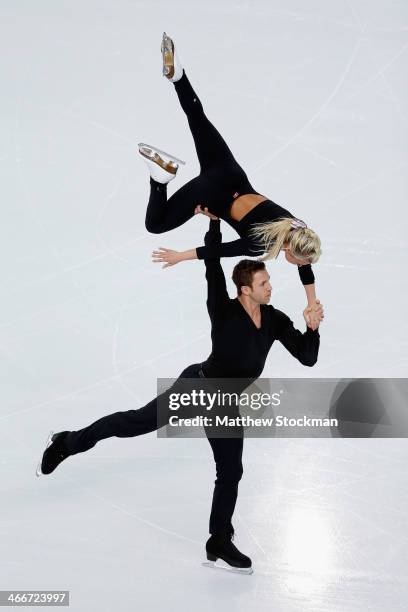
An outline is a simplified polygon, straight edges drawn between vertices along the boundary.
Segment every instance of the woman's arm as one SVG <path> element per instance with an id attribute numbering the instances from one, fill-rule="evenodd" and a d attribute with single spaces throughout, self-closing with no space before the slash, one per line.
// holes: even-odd
<path id="1" fill-rule="evenodd" d="M 306 264 L 308 265 L 298 266 L 299 274 L 305 290 L 307 299 L 307 307 L 309 315 L 310 321 L 314 323 L 318 322 L 319 318 L 319 310 L 321 306 L 319 301 L 316 297 L 315 279 L 311 264 Z"/>
<path id="2" fill-rule="evenodd" d="M 159 250 L 153 252 L 153 261 L 157 263 L 160 262 L 165 264 L 163 267 L 171 266 L 182 261 L 193 259 L 217 259 L 221 257 L 231 257 L 245 255 L 249 254 L 248 245 L 245 239 L 241 238 L 234 241 L 216 244 L 206 245 L 181 252 L 161 247 Z"/>
<path id="3" fill-rule="evenodd" d="M 315 283 L 311 284 L 304 285 L 305 292 L 306 292 L 308 307 L 313 306 L 316 302 L 316 298 Z"/>
<path id="4" fill-rule="evenodd" d="M 175 250 L 169 249 L 162 247 L 158 247 L 160 248 L 152 253 L 152 261 L 155 263 L 161 263 L 165 264 L 161 267 L 166 268 L 172 266 L 182 261 L 193 259 L 197 259 L 196 249 L 191 249 L 186 251 L 180 252 Z"/>
<path id="5" fill-rule="evenodd" d="M 164 263 L 163 268 L 171 266 L 183 261 L 195 259 L 200 259 L 200 260 L 224 257 L 231 257 L 244 255 L 248 254 L 247 240 L 243 239 L 239 239 L 234 241 L 211 245 L 206 245 L 181 252 L 161 247 L 152 253 L 154 263 Z"/>
<path id="6" fill-rule="evenodd" d="M 319 301 L 316 297 L 315 288 L 315 284 L 309 285 L 304 285 L 307 297 L 308 304 L 305 312 L 307 312 L 311 326 L 318 323 L 321 319 L 321 312 L 322 306 Z"/>
<path id="7" fill-rule="evenodd" d="M 313 271 L 312 266 L 309 264 L 298 266 L 298 270 L 300 278 L 306 292 L 307 300 L 308 307 L 313 307 L 316 303 L 315 277 Z"/>

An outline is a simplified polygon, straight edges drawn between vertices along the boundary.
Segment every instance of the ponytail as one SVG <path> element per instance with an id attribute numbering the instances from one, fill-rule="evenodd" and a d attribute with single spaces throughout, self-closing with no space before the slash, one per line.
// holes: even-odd
<path id="1" fill-rule="evenodd" d="M 260 258 L 261 261 L 265 261 L 277 257 L 285 242 L 288 242 L 292 224 L 292 218 L 283 218 L 273 222 L 257 223 L 250 232 L 257 241 L 262 245 L 263 251 L 268 253 L 264 257 Z"/>

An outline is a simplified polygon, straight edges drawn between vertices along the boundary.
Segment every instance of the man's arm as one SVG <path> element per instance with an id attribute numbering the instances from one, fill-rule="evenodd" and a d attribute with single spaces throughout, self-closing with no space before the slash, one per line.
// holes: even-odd
<path id="1" fill-rule="evenodd" d="M 212 319 L 218 315 L 222 314 L 230 300 L 228 295 L 224 273 L 220 262 L 219 258 L 205 258 L 204 261 L 206 269 L 207 291 L 207 306 L 209 314 Z M 220 220 L 215 220 L 211 219 L 208 230 L 205 236 L 204 243 L 210 248 L 221 243 L 222 237 L 220 229 Z"/>
<path id="2" fill-rule="evenodd" d="M 303 334 L 294 327 L 293 323 L 287 315 L 277 309 L 273 309 L 273 314 L 275 326 L 275 336 L 291 354 L 305 366 L 313 366 L 317 361 L 320 342 L 320 337 L 318 329 L 313 330 L 309 326 Z"/>

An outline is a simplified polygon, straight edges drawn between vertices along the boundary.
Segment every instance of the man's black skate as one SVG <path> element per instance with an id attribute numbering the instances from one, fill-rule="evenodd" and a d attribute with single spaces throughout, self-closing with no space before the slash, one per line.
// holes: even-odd
<path id="1" fill-rule="evenodd" d="M 248 574 L 252 574 L 253 572 L 251 559 L 240 552 L 232 542 L 233 535 L 227 535 L 222 534 L 218 535 L 212 535 L 206 543 L 206 550 L 208 562 L 203 563 L 203 565 L 220 569 L 224 569 L 230 571 Z M 214 564 L 219 558 L 228 565 L 219 564 Z"/>
<path id="2" fill-rule="evenodd" d="M 56 468 L 69 454 L 63 442 L 64 439 L 69 432 L 67 431 L 56 433 L 54 434 L 51 430 L 46 443 L 46 448 L 36 470 L 36 476 L 46 475 L 52 473 Z"/>

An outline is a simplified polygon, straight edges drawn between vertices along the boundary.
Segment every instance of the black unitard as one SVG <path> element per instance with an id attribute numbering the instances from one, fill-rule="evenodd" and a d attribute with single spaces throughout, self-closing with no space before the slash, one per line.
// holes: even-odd
<path id="1" fill-rule="evenodd" d="M 256 379 L 261 374 L 270 348 L 275 340 L 279 340 L 302 364 L 311 366 L 316 362 L 319 348 L 319 332 L 308 329 L 303 334 L 294 328 L 292 321 L 282 312 L 270 306 L 261 305 L 261 329 L 257 328 L 238 300 L 229 298 L 226 288 L 225 279 L 219 259 L 213 258 L 205 260 L 208 291 L 207 306 L 211 322 L 212 352 L 205 362 L 188 366 L 181 374 L 172 387 L 140 409 L 113 413 L 102 418 L 81 430 L 69 432 L 63 442 L 70 455 L 90 450 L 98 441 L 111 437 L 133 437 L 154 431 L 168 423 L 171 413 L 157 410 L 159 398 L 165 399 L 168 406 L 168 397 L 177 387 L 179 378 L 199 378 L 201 371 L 206 377 Z M 213 453 L 216 466 L 216 476 L 209 526 L 210 534 L 233 533 L 232 518 L 236 503 L 239 482 L 242 476 L 243 427 L 235 426 L 234 437 L 211 437 L 209 428 L 205 428 Z M 209 248 L 221 243 L 220 221 L 210 221 L 210 228 L 205 237 L 205 243 Z"/>
<path id="2" fill-rule="evenodd" d="M 225 221 L 236 230 L 240 239 L 212 247 L 201 246 L 196 249 L 198 259 L 238 256 L 261 256 L 264 252 L 263 246 L 253 238 L 250 231 L 256 223 L 271 222 L 283 217 L 295 218 L 289 211 L 270 200 L 260 203 L 239 221 L 230 218 L 230 209 L 233 202 L 239 195 L 252 194 L 259 194 L 251 185 L 245 172 L 235 159 L 226 142 L 205 115 L 202 104 L 190 83 L 184 71 L 182 78 L 174 84 L 181 106 L 186 114 L 193 138 L 200 166 L 200 174 L 182 187 L 167 200 L 167 186 L 150 179 L 150 196 L 146 213 L 146 229 L 152 233 L 160 234 L 181 226 L 193 216 L 195 207 L 199 204 L 208 206 L 208 210 Z M 301 282 L 305 285 L 314 283 L 314 275 L 310 264 L 298 267 Z"/>

